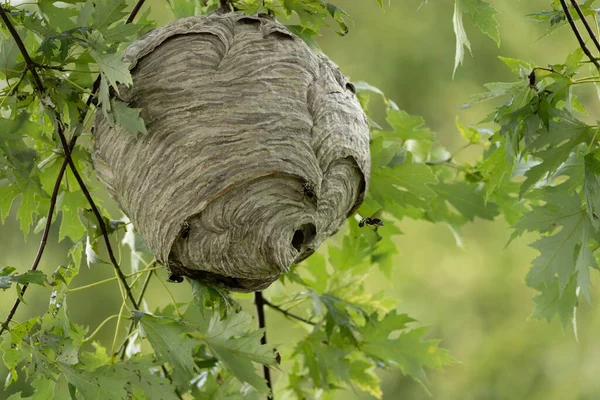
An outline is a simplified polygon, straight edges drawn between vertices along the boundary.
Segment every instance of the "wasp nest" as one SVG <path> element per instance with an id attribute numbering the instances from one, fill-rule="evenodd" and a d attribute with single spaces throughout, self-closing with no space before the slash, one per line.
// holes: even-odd
<path id="1" fill-rule="evenodd" d="M 172 274 L 221 285 L 237 291 L 254 291 L 266 288 L 293 264 L 305 259 L 328 237 L 336 232 L 363 200 L 370 172 L 369 133 L 366 118 L 354 94 L 354 88 L 329 59 L 315 53 L 282 25 L 266 16 L 250 16 L 239 13 L 215 14 L 181 19 L 153 31 L 129 47 L 124 58 L 130 63 L 134 84 L 118 95 L 132 107 L 141 108 L 148 132 L 147 136 L 136 138 L 119 126 L 111 127 L 101 112 L 97 113 L 93 156 L 98 175 L 160 262 L 168 266 Z"/>

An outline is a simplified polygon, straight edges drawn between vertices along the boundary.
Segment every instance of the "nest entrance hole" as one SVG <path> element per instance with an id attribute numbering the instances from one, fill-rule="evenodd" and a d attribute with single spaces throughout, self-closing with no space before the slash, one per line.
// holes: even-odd
<path id="1" fill-rule="evenodd" d="M 303 245 L 309 244 L 315 238 L 316 234 L 316 226 L 311 223 L 302 225 L 299 229 L 297 229 L 294 233 L 292 240 L 292 246 L 299 252 L 301 252 Z"/>

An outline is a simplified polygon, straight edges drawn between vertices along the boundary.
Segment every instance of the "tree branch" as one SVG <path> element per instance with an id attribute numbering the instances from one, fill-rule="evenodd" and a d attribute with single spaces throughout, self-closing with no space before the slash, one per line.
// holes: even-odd
<path id="1" fill-rule="evenodd" d="M 263 298 L 263 303 L 273 309 L 279 312 L 285 316 L 289 318 L 295 319 L 302 322 L 310 325 L 314 326 L 318 325 L 316 323 L 285 310 L 278 306 Z"/>
<path id="2" fill-rule="evenodd" d="M 588 57 L 592 63 L 596 66 L 596 68 L 600 70 L 600 64 L 593 55 L 588 48 L 579 31 L 569 10 L 565 0 L 560 0 L 560 2 L 566 17 L 571 27 L 571 28 L 577 39 L 581 48 Z"/>
<path id="3" fill-rule="evenodd" d="M 28 53 L 24 44 L 10 20 L 4 9 L 4 7 L 0 5 L 0 17 L 3 21 L 17 45 L 26 63 L 26 67 L 32 74 L 36 88 L 40 93 L 44 93 L 44 88 L 42 84 L 41 80 L 35 69 L 35 65 Z"/>
<path id="4" fill-rule="evenodd" d="M 571 0 L 571 4 L 578 14 L 585 27 L 587 31 L 598 51 L 600 51 L 600 43 L 594 32 L 582 11 L 579 5 L 576 0 Z"/>
<path id="5" fill-rule="evenodd" d="M 135 326 L 135 321 L 136 320 L 132 319 L 129 326 L 127 335 L 125 340 L 117 350 L 114 355 L 116 355 L 121 351 L 120 359 L 124 360 L 126 352 L 126 349 L 129 343 L 130 338 L 129 338 L 132 333 Z M 150 279 L 153 274 L 155 274 L 155 271 L 150 271 L 147 275 L 144 282 L 141 290 L 138 296 L 138 301 L 137 299 L 138 304 L 141 304 L 146 291 L 149 284 Z M 155 259 L 147 268 L 151 268 L 156 263 Z"/>
<path id="6" fill-rule="evenodd" d="M 65 151 L 65 158 L 73 174 L 89 204 L 96 218 L 106 245 L 109 258 L 119 278 L 125 289 L 128 298 L 135 309 L 138 310 L 139 308 L 138 304 L 131 291 L 126 279 L 114 255 L 107 229 L 102 216 L 99 211 L 88 189 L 80 175 L 72 159 L 68 144 L 64 135 L 64 129 L 63 124 L 58 113 L 56 113 L 55 117 L 57 121 L 57 133 Z"/>
<path id="7" fill-rule="evenodd" d="M 138 0 L 135 5 L 127 19 L 125 23 L 128 24 L 132 23 L 139 11 L 143 5 L 145 1 L 146 0 Z"/>
<path id="8" fill-rule="evenodd" d="M 52 222 L 53 216 L 60 185 L 68 164 L 73 164 L 70 156 L 78 137 L 74 134 L 69 143 L 65 148 L 66 139 L 59 133 L 65 152 L 65 157 L 58 173 L 51 197 L 50 204 L 46 219 L 46 223 L 38 250 L 30 271 L 35 271 L 38 267 L 47 243 L 47 240 Z M 10 20 L 2 5 L 0 5 L 0 16 L 16 43 L 26 63 L 26 68 L 21 78 L 20 82 L 28 69 L 31 72 L 37 89 L 41 94 L 45 91 L 41 80 L 35 69 L 35 64 L 29 55 L 24 44 Z M 14 316 L 29 285 L 24 285 L 19 296 L 15 301 L 5 320 L 0 327 L 0 335 L 6 331 L 10 322 Z M 100 74 L 96 79 L 93 84 L 92 92 L 86 102 L 86 109 L 81 111 L 79 123 L 83 123 L 86 114 L 100 85 Z M 113 264 L 117 270 L 119 277 L 123 283 L 135 308 L 138 309 L 137 304 L 133 298 L 129 287 L 119 266 L 115 262 Z M 131 23 L 146 0 L 138 0 L 126 22 Z M 101 216 L 98 220 L 104 235 L 107 231 Z M 113 253 L 107 236 L 106 234 L 105 238 L 107 246 L 110 250 L 109 255 Z M 113 254 L 111 261 L 115 258 Z M 60 121 L 57 125 L 61 126 Z"/>
<path id="9" fill-rule="evenodd" d="M 46 223 L 37 253 L 33 263 L 29 271 L 35 271 L 38 267 L 46 245 L 52 221 L 54 211 L 62 177 L 66 169 L 67 163 L 64 161 L 59 171 L 59 177 L 56 181 L 51 196 L 50 203 L 46 219 Z M 22 287 L 20 295 L 15 301 L 8 315 L 0 328 L 0 336 L 8 329 L 8 325 L 14 316 L 28 287 L 28 283 Z M 69 145 L 71 150 L 75 144 L 75 137 L 73 137 Z"/>
<path id="10" fill-rule="evenodd" d="M 255 304 L 256 306 L 259 325 L 259 328 L 265 329 L 263 336 L 261 338 L 261 345 L 267 345 L 266 326 L 264 308 L 266 301 L 262 295 L 262 291 L 256 291 L 255 294 Z M 270 370 L 267 365 L 263 365 L 263 374 L 266 381 L 268 387 L 272 394 L 266 398 L 269 400 L 274 400 L 273 394 L 271 378 L 270 374 Z"/>

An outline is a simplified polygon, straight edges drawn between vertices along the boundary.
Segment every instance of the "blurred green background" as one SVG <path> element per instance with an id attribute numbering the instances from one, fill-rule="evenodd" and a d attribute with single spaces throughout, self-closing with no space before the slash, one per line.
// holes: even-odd
<path id="1" fill-rule="evenodd" d="M 391 282 L 376 272 L 368 283 L 374 291 L 384 290 L 399 302 L 399 309 L 431 327 L 430 336 L 442 338 L 442 343 L 461 362 L 442 371 L 428 371 L 434 399 L 561 399 L 569 400 L 600 399 L 600 315 L 593 306 L 583 303 L 577 313 L 578 341 L 572 331 L 563 331 L 558 321 L 548 323 L 529 319 L 534 291 L 526 287 L 524 277 L 537 252 L 526 246 L 536 238 L 524 236 L 506 247 L 511 230 L 503 220 L 492 222 L 477 222 L 462 229 L 463 247 L 458 247 L 452 233 L 443 226 L 404 221 L 398 225 L 404 234 L 396 239 L 400 250 Z M 317 40 L 323 49 L 353 81 L 366 81 L 380 88 L 403 109 L 412 114 L 422 115 L 443 144 L 451 150 L 459 148 L 463 143 L 455 126 L 456 114 L 464 124 L 475 124 L 491 111 L 493 103 L 462 111 L 457 108 L 474 93 L 484 91 L 482 85 L 487 82 L 515 80 L 497 55 L 534 61 L 539 65 L 562 62 L 577 43 L 567 28 L 539 41 L 546 27 L 527 20 L 524 15 L 549 8 L 551 0 L 491 1 L 498 8 L 502 43 L 500 49 L 465 19 L 474 57 L 467 56 L 452 80 L 455 45 L 452 23 L 453 1 L 430 0 L 418 10 L 421 0 L 393 0 L 383 13 L 374 0 L 336 0 L 337 4 L 352 16 L 349 34 L 343 38 L 330 31 Z M 113 283 L 71 294 L 69 305 L 73 321 L 94 327 L 106 317 L 117 312 L 121 303 L 117 285 Z M 39 236 L 32 235 L 25 241 L 12 214 L 0 229 L 0 265 L 12 265 L 23 271 L 30 266 L 37 249 Z M 305 331 L 267 309 L 269 341 L 280 345 L 285 370 L 295 342 Z M 381 373 L 385 399 L 429 399 L 420 385 L 396 372 Z M 50 289 L 32 286 L 27 295 L 28 306 L 20 308 L 16 319 L 21 321 L 46 309 Z M 52 233 L 41 268 L 50 273 L 60 264 L 65 262 L 69 243 L 58 243 L 56 228 Z M 110 265 L 97 264 L 90 269 L 83 268 L 73 287 L 114 276 Z M 150 310 L 169 303 L 163 284 L 153 279 L 147 299 Z M 164 24 L 172 18 L 161 0 L 149 2 L 152 9 L 151 17 Z M 0 317 L 4 318 L 15 297 L 14 290 L 0 293 Z M 104 345 L 110 347 L 115 324 L 112 320 L 97 336 Z M 189 285 L 169 285 L 182 302 L 190 298 Z M 584 92 L 581 97 L 591 110 L 597 109 L 595 94 Z M 459 161 L 473 160 L 481 149 L 462 152 Z M 598 274 L 592 274 L 593 302 L 598 300 Z M 334 396 L 341 399 L 361 398 L 361 393 L 349 391 Z M 116 216 L 120 214 L 107 197 L 104 203 Z M 253 312 L 250 296 L 242 296 L 249 311 Z M 6 370 L 0 368 L 0 379 L 6 377 Z M 124 265 L 129 259 L 129 254 L 122 254 Z M 269 290 L 281 292 L 281 285 Z"/>

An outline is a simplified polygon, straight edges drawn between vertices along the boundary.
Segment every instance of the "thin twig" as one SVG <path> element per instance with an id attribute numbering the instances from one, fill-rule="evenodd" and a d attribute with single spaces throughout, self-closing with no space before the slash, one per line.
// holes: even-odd
<path id="1" fill-rule="evenodd" d="M 13 95 L 17 92 L 20 85 L 24 79 L 26 75 L 27 71 L 27 69 L 24 69 L 21 74 L 18 81 L 17 82 L 11 89 L 9 93 L 5 96 L 8 97 Z"/>
<path id="2" fill-rule="evenodd" d="M 63 147 L 64 148 L 65 158 L 73 174 L 89 204 L 91 209 L 97 220 L 105 242 L 110 261 L 115 269 L 120 280 L 124 287 L 128 298 L 136 310 L 140 308 L 139 307 L 133 295 L 125 277 L 116 259 L 110 242 L 110 238 L 102 216 L 95 203 L 85 183 L 81 177 L 71 157 L 71 153 L 64 134 L 64 128 L 60 116 L 57 112 L 55 116 L 57 123 L 57 133 Z"/>
<path id="3" fill-rule="evenodd" d="M 260 329 L 265 329 L 265 330 L 261 339 L 261 344 L 266 346 L 267 342 L 266 323 L 265 319 L 264 308 L 266 301 L 262 295 L 262 291 L 256 291 L 255 294 L 255 303 L 257 311 L 258 320 Z M 271 379 L 270 370 L 267 365 L 263 365 L 263 374 L 271 394 L 267 396 L 267 400 L 272 400 L 274 399 L 272 387 L 272 383 Z"/>
<path id="4" fill-rule="evenodd" d="M 28 53 L 24 44 L 10 20 L 4 9 L 4 7 L 0 5 L 0 17 L 3 21 L 17 45 L 24 59 L 26 64 L 26 68 L 31 72 L 37 89 L 40 93 L 44 93 L 44 89 L 40 78 L 35 69 L 35 65 Z"/>
<path id="5" fill-rule="evenodd" d="M 295 319 L 310 325 L 314 326 L 318 325 L 316 323 L 297 315 L 289 312 L 290 311 L 285 310 L 278 306 L 263 298 L 263 303 L 273 309 L 279 312 L 285 316 L 289 318 Z"/>
<path id="6" fill-rule="evenodd" d="M 576 0 L 571 0 L 571 4 L 578 14 L 580 18 L 598 51 L 600 51 L 600 43 L 594 32 L 582 11 L 579 5 Z"/>
<path id="7" fill-rule="evenodd" d="M 588 57 L 592 63 L 596 66 L 596 68 L 600 70 L 600 63 L 596 59 L 592 53 L 591 53 L 581 35 L 569 10 L 565 0 L 560 0 L 560 2 L 566 17 L 571 27 L 571 28 L 577 39 L 581 48 Z"/>
<path id="8" fill-rule="evenodd" d="M 117 314 L 115 314 L 108 317 L 97 326 L 93 333 L 92 333 L 82 341 L 82 343 L 86 343 L 93 339 L 98 333 L 107 323 L 113 319 L 117 318 L 120 316 Z"/>
<path id="9" fill-rule="evenodd" d="M 116 350 L 115 355 L 122 351 L 120 358 L 122 360 L 124 359 L 127 347 L 129 343 L 130 337 L 132 333 L 135 326 L 135 321 L 133 318 L 130 323 L 126 337 L 124 341 L 118 349 Z M 149 284 L 150 279 L 153 274 L 151 270 L 146 277 L 140 292 L 138 296 L 138 304 L 141 304 L 144 296 Z M 157 260 L 155 260 L 148 266 L 155 264 Z M 144 270 L 149 269 L 148 267 Z"/>
<path id="10" fill-rule="evenodd" d="M 125 23 L 128 24 L 132 23 L 139 11 L 143 5 L 145 1 L 146 0 L 138 0 L 131 12 Z"/>
<path id="11" fill-rule="evenodd" d="M 46 223 L 35 259 L 29 271 L 35 271 L 38 267 L 43 253 L 47 243 L 47 239 L 49 234 L 57 198 L 62 178 L 63 175 L 66 169 L 67 163 L 63 162 L 59 171 L 59 177 L 56 181 L 51 196 L 50 203 L 46 219 Z M 8 315 L 0 328 L 0 336 L 8 327 L 8 325 L 14 316 L 28 287 L 28 283 L 22 287 L 20 295 L 15 301 Z M 71 140 L 70 146 L 74 146 L 75 142 L 75 136 Z"/>
<path id="12" fill-rule="evenodd" d="M 172 383 L 173 381 L 165 366 L 161 364 L 161 368 L 166 379 L 167 379 Z M 183 400 L 183 398 L 180 393 L 176 386 L 175 388 L 175 393 L 178 398 L 182 400 Z"/>
<path id="13" fill-rule="evenodd" d="M 42 235 L 42 239 L 35 259 L 29 271 L 35 271 L 38 267 L 46 245 L 52 221 L 60 184 L 70 160 L 70 152 L 74 147 L 78 137 L 77 135 L 73 135 L 67 148 L 65 148 L 65 158 L 58 173 L 52 195 L 50 200 L 50 204 L 46 220 L 46 225 Z M 35 64 L 31 59 L 23 43 L 3 8 L 0 4 L 0 17 L 13 37 L 25 60 L 26 66 L 31 72 L 37 88 L 40 93 L 44 93 L 44 88 L 35 68 Z M 15 314 L 29 285 L 24 285 L 19 296 L 15 301 L 7 317 L 0 327 L 0 335 L 4 333 Z M 86 104 L 86 109 L 81 112 L 79 122 L 83 124 L 87 112 L 100 86 L 100 74 L 93 83 L 92 93 L 88 97 Z M 139 11 L 145 0 L 138 0 L 126 22 L 131 23 Z M 104 225 L 101 218 L 98 224 Z"/>
<path id="14" fill-rule="evenodd" d="M 98 281 L 93 283 L 81 286 L 76 287 L 71 289 L 68 289 L 68 293 L 76 292 L 100 285 L 106 283 L 112 282 L 119 279 L 117 277 L 113 277 Z M 148 273 L 155 270 L 161 269 L 163 267 L 152 267 L 154 268 L 149 268 L 133 273 L 124 275 L 128 278 L 136 276 L 141 274 Z"/>

